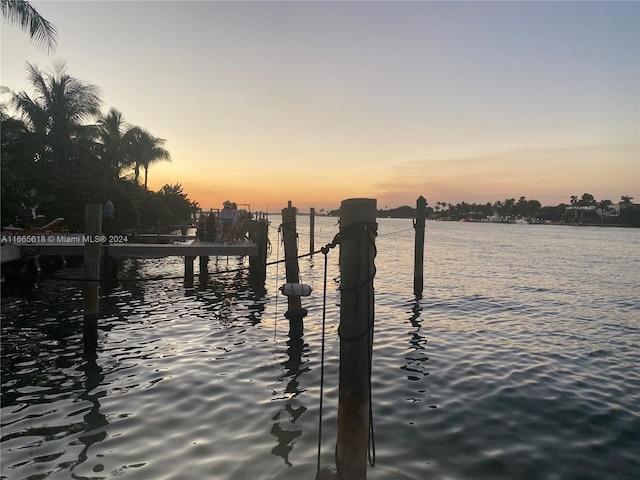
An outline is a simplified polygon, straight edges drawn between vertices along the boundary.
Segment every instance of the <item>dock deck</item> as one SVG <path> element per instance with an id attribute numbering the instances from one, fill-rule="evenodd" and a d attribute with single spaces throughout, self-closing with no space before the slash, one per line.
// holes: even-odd
<path id="1" fill-rule="evenodd" d="M 204 256 L 258 256 L 258 249 L 257 244 L 247 241 L 230 244 L 225 244 L 196 240 L 188 242 L 155 244 L 149 243 L 132 243 L 126 242 L 107 244 L 102 244 L 102 255 L 108 255 L 114 257 L 143 258 L 159 258 L 173 256 L 191 257 Z M 13 242 L 2 245 L 0 256 L 2 263 L 18 260 L 24 257 L 35 256 L 83 256 L 85 243 L 83 234 L 68 234 L 47 237 L 47 241 L 29 242 Z"/>

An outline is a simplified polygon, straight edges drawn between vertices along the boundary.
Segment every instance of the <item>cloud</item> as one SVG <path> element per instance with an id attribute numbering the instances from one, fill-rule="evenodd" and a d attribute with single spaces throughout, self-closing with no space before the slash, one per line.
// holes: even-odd
<path id="1" fill-rule="evenodd" d="M 579 146 L 567 148 L 535 148 L 511 150 L 476 156 L 453 158 L 440 158 L 401 162 L 394 167 L 388 178 L 377 183 L 382 198 L 395 200 L 416 198 L 421 194 L 434 201 L 444 200 L 454 203 L 461 201 L 474 202 L 494 200 L 521 196 L 559 203 L 577 192 L 597 192 L 601 196 L 614 198 L 627 192 L 637 194 L 640 187 L 640 148 L 638 144 L 599 146 Z"/>

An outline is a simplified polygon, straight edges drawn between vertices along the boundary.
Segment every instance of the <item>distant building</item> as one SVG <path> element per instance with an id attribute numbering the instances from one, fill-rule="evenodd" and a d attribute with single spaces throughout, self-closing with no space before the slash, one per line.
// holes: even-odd
<path id="1" fill-rule="evenodd" d="M 617 217 L 620 215 L 621 211 L 627 208 L 632 209 L 640 209 L 640 204 L 633 203 L 629 204 L 625 204 L 624 202 L 618 202 L 620 203 L 610 205 L 605 211 L 595 206 L 580 206 L 574 205 L 565 207 L 565 213 L 574 213 L 574 211 L 583 212 L 595 212 L 597 215 L 605 217 Z"/>

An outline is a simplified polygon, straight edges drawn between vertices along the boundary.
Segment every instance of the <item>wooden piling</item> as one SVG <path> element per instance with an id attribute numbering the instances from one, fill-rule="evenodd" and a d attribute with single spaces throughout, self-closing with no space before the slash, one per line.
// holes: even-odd
<path id="1" fill-rule="evenodd" d="M 202 255 L 199 258 L 199 272 L 198 276 L 200 289 L 201 288 L 207 285 L 209 280 L 209 270 L 208 266 L 210 257 Z"/>
<path id="2" fill-rule="evenodd" d="M 416 218 L 414 226 L 415 230 L 415 244 L 414 267 L 414 294 L 417 298 L 421 298 L 423 290 L 424 249 L 425 227 L 426 207 L 427 201 L 422 195 L 417 199 Z"/>
<path id="3" fill-rule="evenodd" d="M 292 206 L 289 200 L 288 207 L 282 210 L 282 232 L 285 254 L 286 283 L 299 283 L 299 273 L 298 254 L 296 224 L 296 208 Z M 294 296 L 288 296 L 288 310 L 285 315 L 290 321 L 290 331 L 297 331 L 301 333 L 302 319 L 306 316 L 307 312 L 301 305 L 301 301 L 300 297 Z"/>
<path id="4" fill-rule="evenodd" d="M 366 480 L 370 425 L 370 380 L 374 314 L 373 279 L 375 272 L 376 199 L 355 198 L 342 201 L 341 207 L 340 236 L 340 266 L 341 276 L 340 325 L 339 329 L 340 343 L 338 427 L 336 451 L 336 463 L 339 480 Z"/>
<path id="5" fill-rule="evenodd" d="M 309 246 L 310 250 L 309 251 L 311 255 L 312 255 L 315 249 L 314 244 L 314 238 L 315 216 L 315 208 L 311 208 L 310 211 L 310 235 Z"/>
<path id="6" fill-rule="evenodd" d="M 86 204 L 85 209 L 85 232 L 84 255 L 84 280 L 83 297 L 84 307 L 83 334 L 85 357 L 89 359 L 96 359 L 98 333 L 97 329 L 98 323 L 99 289 L 102 244 L 101 240 L 102 226 L 102 204 Z"/>
<path id="7" fill-rule="evenodd" d="M 185 275 L 184 280 L 185 286 L 192 286 L 193 284 L 194 270 L 194 266 L 195 256 L 185 256 Z"/>
<path id="8" fill-rule="evenodd" d="M 249 263 L 250 266 L 249 271 L 251 285 L 255 288 L 264 289 L 264 285 L 266 280 L 267 257 L 268 243 L 268 225 L 267 220 L 262 220 L 254 221 L 249 231 L 249 237 L 251 242 L 255 243 L 258 249 L 258 256 L 249 256 Z"/>
<path id="9" fill-rule="evenodd" d="M 209 256 L 200 256 L 199 259 L 199 273 L 201 276 L 204 275 L 208 275 L 208 268 Z"/>

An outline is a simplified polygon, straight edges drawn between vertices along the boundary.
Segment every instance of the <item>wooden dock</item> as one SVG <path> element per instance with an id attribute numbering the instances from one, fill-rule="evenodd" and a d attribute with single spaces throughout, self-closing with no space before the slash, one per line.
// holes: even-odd
<path id="1" fill-rule="evenodd" d="M 85 268 L 85 279 L 93 278 L 87 274 L 87 267 L 102 264 L 102 268 L 97 268 L 98 279 L 114 279 L 117 275 L 117 259 L 122 258 L 161 258 L 174 256 L 183 257 L 185 266 L 185 283 L 190 284 L 193 279 L 193 265 L 196 257 L 200 257 L 200 275 L 208 273 L 207 263 L 210 257 L 249 256 L 249 270 L 250 282 L 257 288 L 264 288 L 268 250 L 268 223 L 266 219 L 252 220 L 247 229 L 249 239 L 244 239 L 229 243 L 220 243 L 208 240 L 199 240 L 187 235 L 186 227 L 182 227 L 182 235 L 144 235 L 136 237 L 125 235 L 105 235 L 101 227 L 102 206 L 97 204 L 85 205 L 85 233 L 52 232 L 39 230 L 5 229 L 1 234 L 0 263 L 8 267 L 10 262 L 17 263 L 22 260 L 23 266 L 32 259 L 39 274 L 41 270 L 39 259 L 44 256 L 60 256 L 65 264 L 65 257 L 83 257 Z"/>
<path id="2" fill-rule="evenodd" d="M 258 248 L 255 243 L 247 241 L 230 244 L 226 244 L 194 240 L 189 242 L 153 244 L 149 243 L 134 243 L 124 242 L 101 245 L 102 255 L 118 258 L 159 258 L 173 256 L 189 257 L 210 256 L 258 256 Z M 48 237 L 49 241 L 27 242 L 14 242 L 3 245 L 0 254 L 2 263 L 19 260 L 24 257 L 39 256 L 83 256 L 85 248 L 84 234 L 69 234 Z"/>

